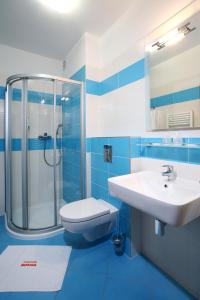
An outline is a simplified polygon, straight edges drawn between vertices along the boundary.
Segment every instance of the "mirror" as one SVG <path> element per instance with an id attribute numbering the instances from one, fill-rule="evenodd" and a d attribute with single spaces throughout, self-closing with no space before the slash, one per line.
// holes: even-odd
<path id="1" fill-rule="evenodd" d="M 175 28 L 154 41 L 146 47 L 147 69 L 149 80 L 149 93 L 150 97 L 149 106 L 149 126 L 151 131 L 169 130 L 194 129 L 200 128 L 200 11 L 180 24 Z"/>

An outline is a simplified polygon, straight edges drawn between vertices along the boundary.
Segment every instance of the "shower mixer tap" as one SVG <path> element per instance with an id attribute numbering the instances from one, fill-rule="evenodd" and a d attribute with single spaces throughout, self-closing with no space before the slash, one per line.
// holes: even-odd
<path id="1" fill-rule="evenodd" d="M 46 133 L 45 131 L 43 135 L 39 135 L 38 138 L 40 140 L 51 140 L 52 138 L 52 136 L 47 134 L 47 132 Z"/>

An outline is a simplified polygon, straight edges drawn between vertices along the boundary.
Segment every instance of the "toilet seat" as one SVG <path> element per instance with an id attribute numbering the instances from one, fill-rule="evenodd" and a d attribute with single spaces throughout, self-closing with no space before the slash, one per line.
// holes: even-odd
<path id="1" fill-rule="evenodd" d="M 60 214 L 62 219 L 67 222 L 76 223 L 87 221 L 94 219 L 101 216 L 110 214 L 110 210 L 108 206 L 103 205 L 103 203 L 93 198 L 89 198 L 85 199 L 70 203 L 63 206 L 60 210 Z"/>

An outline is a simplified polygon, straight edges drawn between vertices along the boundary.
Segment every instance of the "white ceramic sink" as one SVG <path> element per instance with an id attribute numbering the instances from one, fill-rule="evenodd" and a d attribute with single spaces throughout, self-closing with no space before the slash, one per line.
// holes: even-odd
<path id="1" fill-rule="evenodd" d="M 200 183 L 197 181 L 189 180 L 178 177 L 174 182 L 167 182 L 159 172 L 143 171 L 137 173 L 114 177 L 108 179 L 109 191 L 111 195 L 122 200 L 131 206 L 136 208 L 153 216 L 157 219 L 171 225 L 178 226 L 184 225 L 200 216 Z"/>

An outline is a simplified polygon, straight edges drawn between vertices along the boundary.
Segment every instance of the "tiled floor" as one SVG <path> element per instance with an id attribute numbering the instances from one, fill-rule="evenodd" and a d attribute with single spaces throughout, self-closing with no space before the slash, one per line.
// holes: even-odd
<path id="1" fill-rule="evenodd" d="M 119 257 L 115 256 L 111 243 L 108 240 L 100 244 L 89 247 L 82 242 L 77 243 L 71 235 L 64 234 L 60 234 L 54 237 L 43 240 L 31 241 L 23 241 L 14 239 L 7 234 L 4 228 L 4 223 L 3 218 L 0 218 L 0 252 L 4 251 L 7 245 L 38 244 L 42 245 L 46 244 L 61 245 L 72 244 L 74 245 L 69 264 L 67 273 L 64 280 L 63 286 L 61 291 L 48 293 L 44 292 L 16 293 L 0 293 L 0 300 L 91 300 L 185 300 L 194 299 L 179 287 L 142 256 L 138 256 L 130 259 L 126 256 Z"/>

